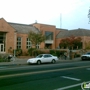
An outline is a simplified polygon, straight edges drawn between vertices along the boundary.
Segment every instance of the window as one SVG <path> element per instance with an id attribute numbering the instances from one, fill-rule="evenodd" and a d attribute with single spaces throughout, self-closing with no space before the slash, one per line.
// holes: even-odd
<path id="1" fill-rule="evenodd" d="M 41 54 L 36 57 L 37 58 L 42 58 L 44 56 Z"/>
<path id="2" fill-rule="evenodd" d="M 17 40 L 17 49 L 21 49 L 21 37 L 18 37 Z"/>
<path id="3" fill-rule="evenodd" d="M 47 55 L 49 57 L 53 57 L 51 55 Z"/>
<path id="4" fill-rule="evenodd" d="M 44 59 L 45 58 L 53 57 L 51 55 L 47 54 L 48 55 L 44 55 Z"/>
<path id="5" fill-rule="evenodd" d="M 26 43 L 26 48 L 28 49 L 32 47 L 32 44 L 29 38 L 27 38 Z"/>
<path id="6" fill-rule="evenodd" d="M 46 40 L 53 40 L 53 32 L 51 32 L 45 31 Z"/>
<path id="7" fill-rule="evenodd" d="M 36 48 L 39 49 L 39 44 L 38 45 L 37 43 Z"/>
<path id="8" fill-rule="evenodd" d="M 48 55 L 44 55 L 44 58 L 48 58 Z"/>

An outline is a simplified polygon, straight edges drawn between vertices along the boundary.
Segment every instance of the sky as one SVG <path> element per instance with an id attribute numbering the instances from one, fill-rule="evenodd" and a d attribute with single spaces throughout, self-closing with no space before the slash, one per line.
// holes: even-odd
<path id="1" fill-rule="evenodd" d="M 90 7 L 90 0 L 0 0 L 0 18 L 4 18 L 7 22 L 19 23 L 24 24 L 31 24 L 36 22 L 37 20 L 37 23 L 40 23 L 52 25 L 56 26 L 56 28 L 70 29 L 69 30 L 80 28 L 89 29 L 90 29 L 90 24 L 88 24 L 89 21 L 88 14 Z"/>

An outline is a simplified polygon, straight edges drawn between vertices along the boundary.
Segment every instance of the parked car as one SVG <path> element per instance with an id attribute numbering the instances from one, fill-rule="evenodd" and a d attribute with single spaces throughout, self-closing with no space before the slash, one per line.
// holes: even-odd
<path id="1" fill-rule="evenodd" d="M 90 52 L 87 53 L 81 56 L 81 60 L 90 60 Z"/>
<path id="2" fill-rule="evenodd" d="M 56 56 L 54 56 L 50 54 L 41 54 L 37 56 L 38 57 L 28 59 L 27 62 L 28 64 L 32 64 L 37 63 L 37 64 L 46 63 L 56 63 L 58 59 L 58 57 Z"/>

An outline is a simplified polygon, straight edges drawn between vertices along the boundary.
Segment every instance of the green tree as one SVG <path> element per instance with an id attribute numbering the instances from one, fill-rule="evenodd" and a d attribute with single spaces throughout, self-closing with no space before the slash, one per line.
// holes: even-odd
<path id="1" fill-rule="evenodd" d="M 32 31 L 30 31 L 28 35 L 28 37 L 30 40 L 33 46 L 36 48 L 36 45 L 38 45 L 42 42 L 45 41 L 45 36 L 40 32 L 36 33 Z"/>

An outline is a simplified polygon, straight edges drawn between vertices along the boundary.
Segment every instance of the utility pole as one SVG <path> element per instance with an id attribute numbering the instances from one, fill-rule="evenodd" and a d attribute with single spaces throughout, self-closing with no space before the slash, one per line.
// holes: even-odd
<path id="1" fill-rule="evenodd" d="M 90 6 L 89 9 L 88 16 L 89 20 L 88 24 L 90 24 Z"/>
<path id="2" fill-rule="evenodd" d="M 62 28 L 62 13 L 60 13 L 60 28 Z"/>
<path id="3" fill-rule="evenodd" d="M 16 31 L 14 34 L 14 54 L 13 63 L 13 65 L 16 59 Z"/>

